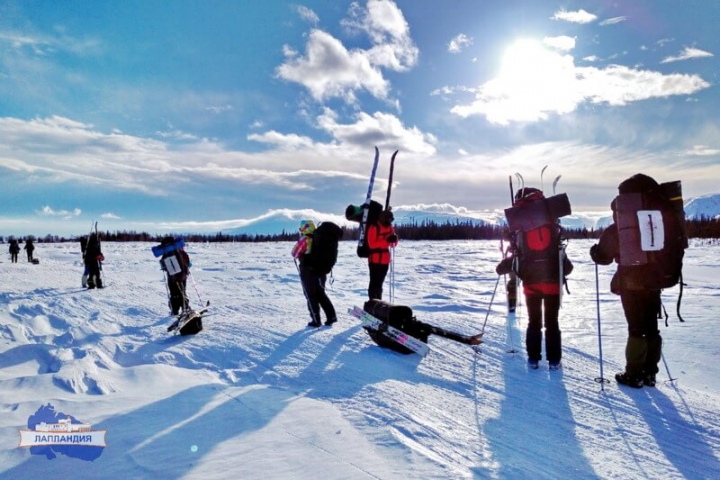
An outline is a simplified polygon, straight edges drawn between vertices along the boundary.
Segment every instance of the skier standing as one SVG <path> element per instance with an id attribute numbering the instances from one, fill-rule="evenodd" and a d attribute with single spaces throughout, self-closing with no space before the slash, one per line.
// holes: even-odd
<path id="1" fill-rule="evenodd" d="M 11 256 L 11 263 L 17 263 L 18 259 L 18 255 L 20 250 L 17 239 L 11 238 L 9 241 L 9 252 Z"/>
<path id="2" fill-rule="evenodd" d="M 171 236 L 162 239 L 161 246 L 166 248 L 167 251 L 163 254 L 160 260 L 161 268 L 166 274 L 169 297 L 169 305 L 173 315 L 177 315 L 181 310 L 184 312 L 190 310 L 186 289 L 187 278 L 189 274 L 191 265 L 189 256 L 184 249 L 184 243 Z"/>
<path id="3" fill-rule="evenodd" d="M 33 260 L 33 253 L 35 248 L 34 243 L 32 238 L 27 238 L 24 250 L 26 250 L 28 262 L 32 262 Z"/>
<path id="4" fill-rule="evenodd" d="M 595 263 L 605 265 L 615 262 L 619 265 L 611 281 L 611 292 L 619 295 L 627 323 L 628 335 L 625 352 L 626 370 L 615 375 L 616 382 L 635 388 L 646 386 L 655 386 L 658 365 L 662 357 L 662 338 L 658 329 L 658 320 L 662 314 L 661 289 L 676 285 L 681 274 L 682 259 L 687 243 L 683 225 L 684 213 L 675 211 L 663 191 L 664 184 L 660 185 L 652 178 L 643 174 L 637 174 L 619 184 L 619 195 L 611 203 L 614 223 L 605 229 L 597 244 L 591 247 L 590 256 Z M 650 248 L 646 249 L 645 236 L 654 241 Z M 675 195 L 682 206 L 681 193 Z M 642 218 L 644 223 L 638 221 Z"/>
<path id="5" fill-rule="evenodd" d="M 516 272 L 518 278 L 522 280 L 528 313 L 528 326 L 526 332 L 526 346 L 529 368 L 538 369 L 542 355 L 543 326 L 545 329 L 545 354 L 551 371 L 560 368 L 562 355 L 561 342 L 561 331 L 559 327 L 560 290 L 564 284 L 564 276 L 569 275 L 573 267 L 561 248 L 559 219 L 549 218 L 538 227 L 517 230 L 511 243 L 512 256 L 506 258 L 498 265 L 496 272 L 500 275 Z M 529 208 L 532 203 L 545 200 L 542 190 L 530 187 L 523 187 L 516 192 L 514 208 L 520 209 Z M 560 255 L 563 255 L 563 282 L 560 277 Z"/>
<path id="6" fill-rule="evenodd" d="M 83 256 L 85 268 L 87 272 L 87 289 L 103 288 L 103 284 L 101 274 L 101 262 L 104 261 L 104 257 L 101 251 L 100 243 L 96 233 L 91 233 L 88 238 Z"/>
<path id="7" fill-rule="evenodd" d="M 378 216 L 378 221 L 367 228 L 367 240 L 370 252 L 368 258 L 369 276 L 368 299 L 382 300 L 383 285 L 390 266 L 391 258 L 390 248 L 394 248 L 398 242 L 398 238 L 393 226 L 394 216 L 390 209 L 381 212 Z"/>

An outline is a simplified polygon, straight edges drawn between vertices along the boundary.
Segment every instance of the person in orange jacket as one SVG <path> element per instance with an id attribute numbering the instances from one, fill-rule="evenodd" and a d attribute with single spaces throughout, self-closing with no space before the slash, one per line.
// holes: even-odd
<path id="1" fill-rule="evenodd" d="M 390 210 L 384 210 L 378 217 L 377 223 L 370 225 L 367 231 L 367 239 L 370 252 L 368 259 L 369 273 L 370 277 L 368 289 L 368 295 L 369 299 L 382 299 L 383 285 L 390 266 L 391 258 L 390 248 L 394 248 L 397 244 L 398 238 L 393 226 L 394 216 Z"/>

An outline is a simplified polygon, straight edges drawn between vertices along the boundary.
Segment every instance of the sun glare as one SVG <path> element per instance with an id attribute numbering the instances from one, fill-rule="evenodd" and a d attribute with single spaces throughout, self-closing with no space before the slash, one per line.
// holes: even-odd
<path id="1" fill-rule="evenodd" d="M 497 107 L 504 110 L 504 117 L 523 120 L 533 120 L 544 117 L 550 112 L 565 113 L 573 110 L 577 102 L 578 86 L 575 75 L 574 61 L 571 55 L 559 53 L 546 47 L 540 42 L 529 39 L 522 39 L 514 42 L 504 52 L 498 74 L 486 87 L 485 93 L 492 97 Z"/>

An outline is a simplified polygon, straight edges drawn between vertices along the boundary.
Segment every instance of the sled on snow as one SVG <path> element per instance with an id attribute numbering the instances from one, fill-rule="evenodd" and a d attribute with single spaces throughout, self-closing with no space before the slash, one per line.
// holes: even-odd
<path id="1" fill-rule="evenodd" d="M 409 354 L 416 353 L 424 357 L 429 351 L 427 342 L 430 335 L 436 335 L 465 344 L 476 346 L 482 343 L 482 333 L 472 336 L 461 334 L 417 320 L 410 307 L 394 305 L 383 301 L 374 299 L 365 302 L 363 309 L 356 307 L 349 310 L 350 314 L 362 321 L 363 327 L 374 342 L 384 348 L 388 348 L 403 354 Z"/>

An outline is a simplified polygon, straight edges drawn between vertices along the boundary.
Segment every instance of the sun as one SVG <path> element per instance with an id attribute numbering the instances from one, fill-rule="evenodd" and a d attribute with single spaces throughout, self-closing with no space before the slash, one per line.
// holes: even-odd
<path id="1" fill-rule="evenodd" d="M 518 39 L 511 43 L 504 51 L 497 76 L 485 86 L 484 92 L 495 102 L 497 107 L 502 109 L 506 117 L 523 120 L 536 120 L 544 117 L 550 112 L 564 113 L 571 111 L 575 108 L 578 96 L 578 85 L 573 57 L 546 47 L 542 42 L 531 39 Z"/>

